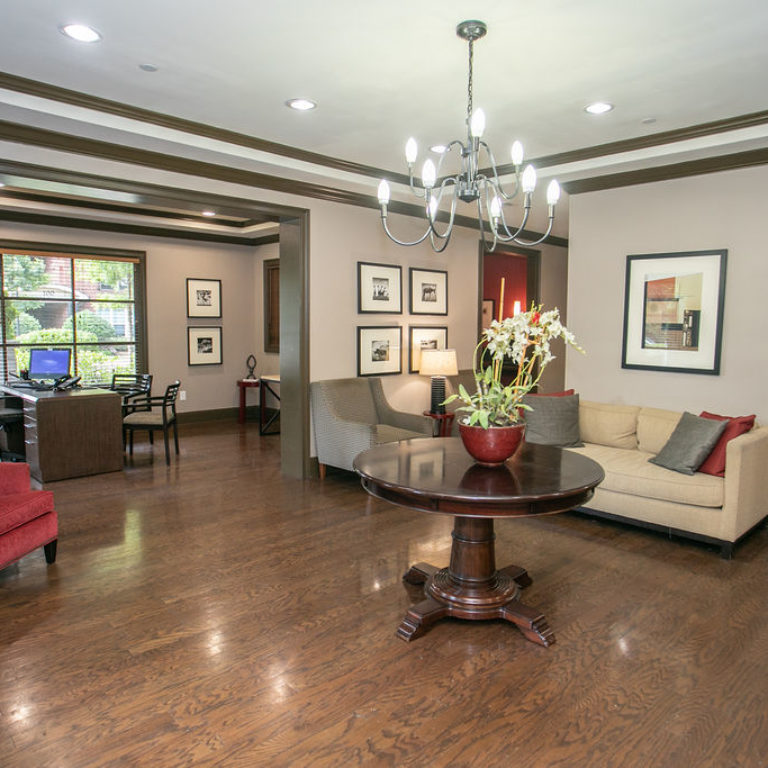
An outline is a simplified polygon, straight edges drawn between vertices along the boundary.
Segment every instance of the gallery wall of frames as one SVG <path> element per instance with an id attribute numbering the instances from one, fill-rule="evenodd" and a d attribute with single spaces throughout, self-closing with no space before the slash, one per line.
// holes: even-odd
<path id="1" fill-rule="evenodd" d="M 446 349 L 448 342 L 446 325 L 433 324 L 426 320 L 423 325 L 407 325 L 407 348 L 403 350 L 403 326 L 399 324 L 383 325 L 357 325 L 357 376 L 379 376 L 403 373 L 403 351 L 407 353 L 408 373 L 419 373 L 421 352 L 426 349 Z M 403 311 L 403 266 L 366 262 L 357 262 L 358 315 L 401 315 Z M 406 289 L 409 315 L 434 316 L 448 316 L 448 271 L 413 267 L 408 268 Z"/>

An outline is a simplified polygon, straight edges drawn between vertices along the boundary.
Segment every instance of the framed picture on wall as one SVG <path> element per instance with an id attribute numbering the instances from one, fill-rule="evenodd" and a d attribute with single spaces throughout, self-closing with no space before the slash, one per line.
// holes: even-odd
<path id="1" fill-rule="evenodd" d="M 410 314 L 443 315 L 448 315 L 447 302 L 447 271 L 437 270 L 428 270 L 417 268 L 409 268 L 410 284 Z"/>
<path id="2" fill-rule="evenodd" d="M 626 265 L 622 368 L 720 375 L 720 367 L 727 250 L 628 255 Z"/>
<path id="3" fill-rule="evenodd" d="M 397 374 L 402 372 L 401 358 L 402 330 L 401 326 L 365 327 L 357 326 L 357 368 L 358 376 L 373 376 Z"/>
<path id="4" fill-rule="evenodd" d="M 482 302 L 482 311 L 481 324 L 483 329 L 489 328 L 492 320 L 496 319 L 495 308 L 495 300 L 491 299 L 484 299 Z"/>
<path id="5" fill-rule="evenodd" d="M 426 349 L 430 349 L 443 350 L 447 348 L 447 327 L 439 327 L 409 326 L 409 373 L 418 373 L 420 369 L 420 364 L 421 352 Z"/>
<path id="6" fill-rule="evenodd" d="M 375 263 L 358 262 L 358 313 L 402 314 L 402 287 L 401 283 L 402 267 Z"/>
<path id="7" fill-rule="evenodd" d="M 218 327 L 188 327 L 188 365 L 217 365 L 222 364 L 222 329 Z"/>
<path id="8" fill-rule="evenodd" d="M 206 279 L 186 278 L 187 290 L 187 317 L 195 317 L 218 318 L 222 317 L 221 290 L 221 280 L 215 279 Z"/>

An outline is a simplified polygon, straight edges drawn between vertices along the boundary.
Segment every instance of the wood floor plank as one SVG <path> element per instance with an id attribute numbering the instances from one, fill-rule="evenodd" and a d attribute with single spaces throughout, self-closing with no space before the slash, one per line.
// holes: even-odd
<path id="1" fill-rule="evenodd" d="M 259 436 L 257 425 L 221 423 L 183 426 L 180 457 L 166 468 L 162 450 L 141 442 L 123 472 L 51 483 L 61 523 L 57 562 L 49 568 L 38 551 L 0 573 L 0 764 L 12 768 L 80 768 L 209 766 L 286 768 L 366 766 L 429 768 L 765 768 L 768 751 L 768 614 L 765 593 L 768 574 L 768 527 L 764 524 L 724 562 L 712 548 L 573 514 L 498 522 L 497 565 L 523 564 L 534 579 L 522 600 L 544 612 L 558 639 L 550 649 L 531 644 L 508 622 L 439 621 L 425 636 L 404 644 L 394 633 L 407 608 L 420 599 L 420 588 L 402 584 L 401 576 L 413 562 L 449 563 L 452 519 L 395 507 L 365 495 L 353 474 L 330 470 L 325 482 L 288 480 L 280 475 L 279 436 Z"/>

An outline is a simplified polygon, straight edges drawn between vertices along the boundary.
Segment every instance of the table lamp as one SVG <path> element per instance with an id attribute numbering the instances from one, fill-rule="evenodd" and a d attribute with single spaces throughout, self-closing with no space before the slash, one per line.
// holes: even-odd
<path id="1" fill-rule="evenodd" d="M 458 374 L 457 358 L 455 349 L 436 350 L 432 349 L 426 349 L 421 352 L 420 368 L 419 374 L 431 376 L 431 399 L 430 412 L 438 414 L 445 414 L 445 406 L 440 404 L 445 400 L 445 376 Z"/>

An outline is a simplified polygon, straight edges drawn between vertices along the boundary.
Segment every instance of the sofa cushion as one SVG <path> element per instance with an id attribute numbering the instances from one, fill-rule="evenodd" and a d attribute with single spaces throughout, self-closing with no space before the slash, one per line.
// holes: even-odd
<path id="1" fill-rule="evenodd" d="M 669 439 L 683 413 L 674 411 L 642 407 L 638 413 L 637 430 L 638 450 L 653 454 L 658 454 Z"/>
<path id="2" fill-rule="evenodd" d="M 600 464 L 605 472 L 605 479 L 598 488 L 618 493 L 676 503 L 712 508 L 722 507 L 724 500 L 724 479 L 699 473 L 692 475 L 681 475 L 649 463 L 650 454 L 637 450 L 626 450 L 587 443 L 584 447 L 569 449 L 587 456 Z"/>
<path id="3" fill-rule="evenodd" d="M 530 443 L 559 446 L 563 447 L 581 445 L 579 430 L 579 394 L 554 397 L 526 395 L 521 402 L 529 406 L 534 410 L 525 410 L 525 440 Z"/>
<path id="4" fill-rule="evenodd" d="M 704 419 L 688 412 L 684 412 L 668 441 L 657 455 L 648 460 L 652 463 L 677 472 L 690 475 L 694 474 L 715 446 L 726 427 L 727 422 Z"/>
<path id="5" fill-rule="evenodd" d="M 625 449 L 637 449 L 637 419 L 640 408 L 636 406 L 606 404 L 581 400 L 579 410 L 579 425 L 581 441 Z"/>
<path id="6" fill-rule="evenodd" d="M 698 469 L 699 472 L 724 477 L 726 464 L 726 451 L 727 443 L 736 437 L 749 431 L 753 428 L 756 416 L 730 417 L 722 416 L 704 411 L 699 417 L 721 421 L 726 421 L 727 425 L 714 448 Z"/>

